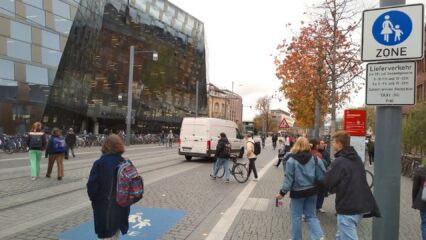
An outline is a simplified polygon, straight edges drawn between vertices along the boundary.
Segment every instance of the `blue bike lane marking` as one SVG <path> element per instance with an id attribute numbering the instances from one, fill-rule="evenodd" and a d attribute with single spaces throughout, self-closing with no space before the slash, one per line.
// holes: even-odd
<path id="1" fill-rule="evenodd" d="M 120 235 L 120 239 L 128 240 L 137 239 L 153 240 L 158 239 L 171 228 L 181 219 L 186 216 L 186 212 L 181 210 L 157 208 L 147 208 L 139 206 L 132 206 L 129 218 L 129 232 L 125 235 Z M 92 220 L 64 232 L 59 235 L 59 240 L 81 240 L 98 239 L 94 231 L 94 222 Z"/>

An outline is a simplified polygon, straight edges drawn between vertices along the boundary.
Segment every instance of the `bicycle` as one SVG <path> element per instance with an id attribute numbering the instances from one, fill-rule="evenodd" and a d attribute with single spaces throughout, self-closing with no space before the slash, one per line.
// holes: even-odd
<path id="1" fill-rule="evenodd" d="M 238 163 L 237 160 L 237 156 L 235 155 L 231 155 L 230 159 L 233 163 L 233 165 L 230 169 L 230 172 L 236 180 L 237 182 L 241 183 L 245 183 L 248 179 L 248 170 L 245 163 Z M 216 177 L 218 178 L 222 178 L 224 175 L 224 171 L 225 173 L 223 166 L 221 166 L 218 171 Z"/>

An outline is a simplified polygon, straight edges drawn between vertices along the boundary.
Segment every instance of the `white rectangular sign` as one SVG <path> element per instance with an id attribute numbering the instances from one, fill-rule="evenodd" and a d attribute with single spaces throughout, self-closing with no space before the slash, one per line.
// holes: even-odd
<path id="1" fill-rule="evenodd" d="M 362 38 L 362 46 L 361 57 L 362 61 L 385 61 L 392 60 L 415 59 L 419 59 L 423 58 L 424 15 L 424 4 L 408 5 L 383 8 L 365 10 L 363 13 Z"/>
<path id="2" fill-rule="evenodd" d="M 415 105 L 416 75 L 416 62 L 412 61 L 410 62 L 373 63 L 367 64 L 366 99 L 366 105 Z"/>

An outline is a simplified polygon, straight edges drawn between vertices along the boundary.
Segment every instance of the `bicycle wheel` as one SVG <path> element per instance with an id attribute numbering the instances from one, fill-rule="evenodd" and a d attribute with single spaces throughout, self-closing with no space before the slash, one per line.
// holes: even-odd
<path id="1" fill-rule="evenodd" d="M 233 167 L 231 172 L 236 180 L 237 182 L 242 183 L 246 182 L 248 179 L 248 170 L 246 166 L 240 163 L 236 163 Z"/>
<path id="2" fill-rule="evenodd" d="M 367 182 L 370 189 L 374 186 L 374 177 L 373 173 L 366 169 L 365 168 Z"/>
<path id="3" fill-rule="evenodd" d="M 224 175 L 224 168 L 222 164 L 218 170 L 217 174 L 216 175 L 217 178 L 222 178 Z"/>

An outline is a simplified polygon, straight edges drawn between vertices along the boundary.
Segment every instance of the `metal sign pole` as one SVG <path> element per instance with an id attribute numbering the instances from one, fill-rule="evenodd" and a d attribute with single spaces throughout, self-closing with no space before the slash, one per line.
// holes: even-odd
<path id="1" fill-rule="evenodd" d="M 375 177 L 374 196 L 379 206 L 382 217 L 373 219 L 373 232 L 372 239 L 379 240 L 398 240 L 399 238 L 400 199 L 401 163 L 400 164 L 401 153 L 400 149 L 401 143 L 402 117 L 402 107 L 398 106 L 378 106 L 376 109 L 376 135 L 375 152 L 374 171 Z M 405 5 L 405 0 L 380 0 L 380 6 L 384 7 L 396 5 Z"/>

